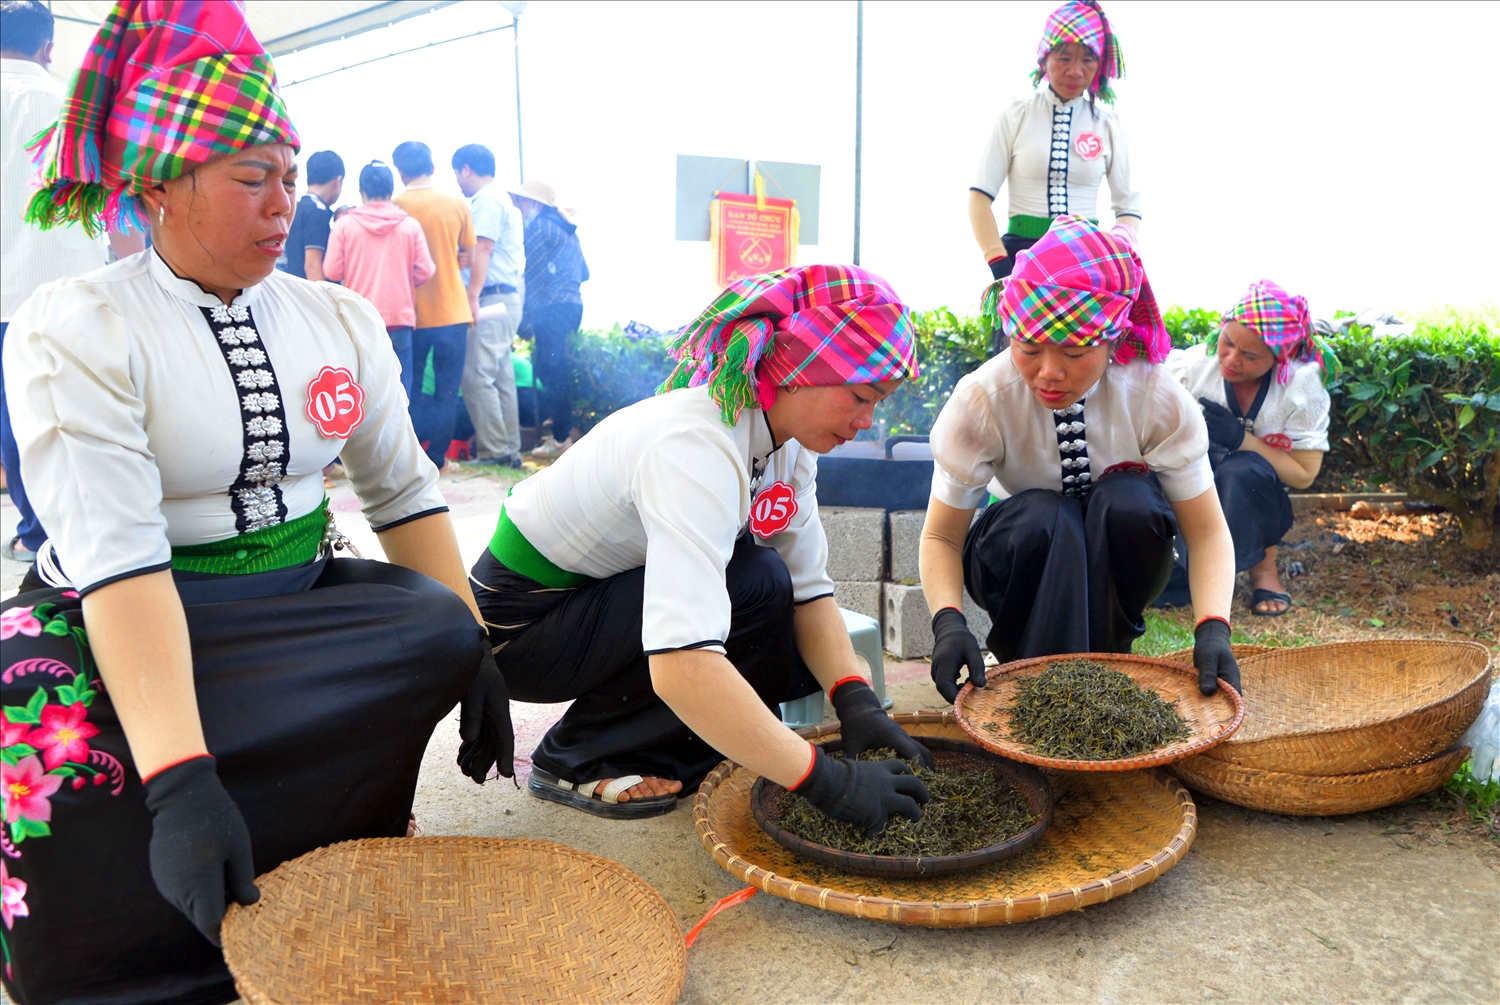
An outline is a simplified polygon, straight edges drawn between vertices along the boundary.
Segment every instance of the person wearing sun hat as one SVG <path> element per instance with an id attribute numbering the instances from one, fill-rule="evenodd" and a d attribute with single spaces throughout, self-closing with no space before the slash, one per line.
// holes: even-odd
<path id="1" fill-rule="evenodd" d="M 1165 365 L 1201 405 L 1207 423 L 1216 487 L 1235 545 L 1236 569 L 1248 572 L 1252 615 L 1273 617 L 1286 613 L 1292 602 L 1282 586 L 1277 567 L 1277 546 L 1295 521 L 1287 488 L 1307 489 L 1315 479 L 1328 448 L 1330 397 L 1324 385 L 1340 364 L 1314 333 L 1306 300 L 1265 279 L 1252 283 L 1244 297 L 1222 316 L 1222 326 L 1206 343 L 1170 353 Z M 1177 567 L 1158 605 L 1185 603 L 1189 549 L 1179 540 Z"/>
<path id="2" fill-rule="evenodd" d="M 460 766 L 474 780 L 512 770 L 506 686 L 487 647 L 434 470 L 412 433 L 396 360 L 378 311 L 351 291 L 274 270 L 293 216 L 298 138 L 276 89 L 274 71 L 236 4 L 129 0 L 116 5 L 100 27 L 53 127 L 37 138 L 43 185 L 28 208 L 34 224 L 150 228 L 152 248 L 87 275 L 42 285 L 16 312 L 4 343 L 4 375 L 27 485 L 51 536 L 17 596 L 0 605 L 3 783 L 4 983 L 17 1002 L 222 1003 L 236 994 L 217 942 L 227 903 L 256 901 L 255 876 L 294 856 L 343 839 L 405 835 L 422 755 L 435 724 L 462 700 Z M 332 522 L 320 471 L 340 456 L 391 564 L 330 557 L 343 539 Z"/>
<path id="3" fill-rule="evenodd" d="M 848 751 L 886 747 L 926 761 L 928 753 L 890 720 L 856 662 L 826 568 L 828 549 L 816 498 L 817 456 L 870 427 L 874 407 L 917 370 L 911 314 L 884 280 L 853 266 L 797 267 L 736 282 L 685 328 L 672 349 L 679 364 L 656 396 L 612 413 L 548 468 L 515 486 L 502 508 L 491 545 L 471 570 L 471 581 L 509 688 L 519 701 L 573 703 L 532 754 L 531 794 L 598 815 L 619 818 L 667 813 L 725 756 L 801 793 L 830 815 L 876 830 L 896 812 L 917 819 L 927 791 L 898 761 L 860 762 L 826 757 L 779 722 L 777 704 L 825 689 L 839 715 Z"/>
<path id="4" fill-rule="evenodd" d="M 1171 346 L 1129 227 L 1117 226 L 1107 232 L 1079 216 L 1064 216 L 1031 248 L 1020 253 L 1010 277 L 987 288 L 983 311 L 1011 338 L 1010 346 L 960 381 L 932 427 L 934 476 L 920 550 L 921 581 L 933 619 L 932 677 L 945 700 L 954 701 L 964 667 L 975 687 L 985 685 L 981 652 L 962 615 L 964 589 L 992 617 L 987 646 L 1002 663 L 1021 658 L 1084 652 L 1127 652 L 1144 630 L 1143 610 L 1165 586 L 1172 567 L 1174 538 L 1180 530 L 1200 558 L 1193 568 L 1190 591 L 1197 620 L 1194 659 L 1204 693 L 1213 693 L 1220 679 L 1239 689 L 1238 669 L 1228 643 L 1234 555 L 1207 456 L 1209 439 L 1199 407 L 1161 364 Z M 989 493 L 999 498 L 974 519 L 974 511 Z"/>
<path id="5" fill-rule="evenodd" d="M 1053 219 L 1070 214 L 1093 217 L 1100 183 L 1108 180 L 1114 219 L 1138 230 L 1142 204 L 1132 176 L 1129 144 L 1117 113 L 1106 106 L 1114 103 L 1113 81 L 1124 76 L 1124 59 L 1119 39 L 1097 0 L 1068 0 L 1048 17 L 1038 49 L 1037 64 L 1031 75 L 1035 93 L 1010 103 L 996 122 L 981 158 L 969 198 L 970 227 L 996 280 L 1011 274 L 1017 252 L 1031 246 L 1046 233 Z M 1009 211 L 1004 235 L 998 228 L 992 205 L 1005 184 L 1009 184 Z"/>

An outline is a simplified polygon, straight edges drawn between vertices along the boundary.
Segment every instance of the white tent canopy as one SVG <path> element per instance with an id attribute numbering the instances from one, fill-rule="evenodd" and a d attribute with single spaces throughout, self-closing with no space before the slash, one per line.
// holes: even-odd
<path id="1" fill-rule="evenodd" d="M 455 0 L 307 0 L 292 3 L 285 0 L 246 0 L 244 5 L 250 27 L 263 46 L 273 57 L 385 26 L 447 6 Z M 48 5 L 56 18 L 53 75 L 68 81 L 78 66 L 100 23 L 113 7 L 111 0 L 50 0 Z"/>

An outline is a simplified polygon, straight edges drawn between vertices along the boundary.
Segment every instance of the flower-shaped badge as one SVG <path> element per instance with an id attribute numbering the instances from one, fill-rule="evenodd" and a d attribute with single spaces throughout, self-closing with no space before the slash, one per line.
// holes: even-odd
<path id="1" fill-rule="evenodd" d="M 324 366 L 318 375 L 308 384 L 305 414 L 323 436 L 328 438 L 347 439 L 352 431 L 363 419 L 364 391 L 347 368 Z"/>
<path id="2" fill-rule="evenodd" d="M 751 506 L 749 525 L 754 534 L 764 539 L 787 529 L 798 510 L 795 492 L 787 482 L 778 480 L 761 491 L 756 497 Z"/>

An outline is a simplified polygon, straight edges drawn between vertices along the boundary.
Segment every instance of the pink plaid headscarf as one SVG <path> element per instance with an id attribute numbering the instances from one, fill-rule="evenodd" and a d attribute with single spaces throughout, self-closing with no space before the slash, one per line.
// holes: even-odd
<path id="1" fill-rule="evenodd" d="M 1325 349 L 1315 337 L 1306 299 L 1299 295 L 1292 295 L 1268 278 L 1252 284 L 1244 297 L 1221 318 L 1223 323 L 1236 322 L 1244 325 L 1261 338 L 1277 357 L 1277 383 L 1286 384 L 1291 378 L 1291 363 L 1296 360 L 1314 360 L 1327 372 L 1330 365 L 1325 359 Z M 1216 352 L 1218 332 L 1209 338 L 1208 352 Z"/>
<path id="2" fill-rule="evenodd" d="M 1038 83 L 1044 74 L 1047 56 L 1058 46 L 1065 43 L 1082 44 L 1094 53 L 1099 62 L 1098 73 L 1089 88 L 1102 100 L 1112 102 L 1114 97 L 1110 84 L 1111 80 L 1123 78 L 1125 71 L 1122 48 L 1116 35 L 1097 0 L 1069 0 L 1049 15 L 1038 50 L 1038 67 L 1032 78 Z"/>

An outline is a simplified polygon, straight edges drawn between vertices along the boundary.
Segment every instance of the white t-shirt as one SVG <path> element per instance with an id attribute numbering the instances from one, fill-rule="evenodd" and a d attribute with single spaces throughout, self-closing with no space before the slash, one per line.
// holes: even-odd
<path id="1" fill-rule="evenodd" d="M 1330 397 L 1323 384 L 1321 367 L 1314 361 L 1291 362 L 1291 377 L 1287 384 L 1278 383 L 1273 373 L 1259 411 L 1246 428 L 1268 445 L 1286 449 L 1328 451 Z M 1201 397 L 1229 408 L 1224 380 L 1215 357 L 1208 354 L 1206 344 L 1199 344 L 1184 350 L 1172 350 L 1164 364 L 1195 401 Z"/>
<path id="2" fill-rule="evenodd" d="M 1009 182 L 1009 216 L 1055 217 L 1068 214 L 1096 217 L 1099 185 L 1108 178 L 1113 214 L 1141 216 L 1141 198 L 1132 184 L 1128 143 L 1117 114 L 1107 106 L 1096 102 L 1092 109 L 1086 95 L 1064 102 L 1046 85 L 1029 97 L 1013 101 L 999 117 L 980 159 L 973 188 L 997 198 L 1003 184 Z"/>
<path id="3" fill-rule="evenodd" d="M 380 316 L 367 301 L 337 285 L 302 280 L 279 270 L 244 292 L 229 306 L 176 274 L 150 249 L 87 275 L 46 284 L 21 306 L 3 342 L 6 394 L 28 493 L 68 575 L 81 590 L 170 566 L 172 546 L 204 544 L 307 515 L 324 503 L 322 467 L 341 456 L 371 525 L 380 529 L 445 508 L 436 473 L 413 434 L 397 360 Z M 346 369 L 363 391 L 362 418 L 346 438 L 324 436 L 307 414 L 311 384 L 329 367 Z M 345 388 L 330 410 L 352 409 L 354 391 Z M 239 319 L 211 325 L 202 308 Z"/>
<path id="4" fill-rule="evenodd" d="M 609 415 L 546 470 L 517 484 L 504 506 L 512 522 L 540 553 L 561 569 L 599 579 L 645 566 L 642 642 L 647 653 L 697 647 L 723 652 L 732 617 L 724 573 L 738 538 L 746 530 L 755 493 L 780 481 L 791 486 L 797 506 L 787 528 L 755 542 L 776 549 L 790 571 L 795 601 L 800 603 L 832 594 L 833 584 L 826 571 L 828 549 L 816 498 L 817 455 L 792 442 L 775 446 L 763 411 L 747 407 L 733 428 L 725 424 L 705 385 L 652 397 Z"/>
<path id="5" fill-rule="evenodd" d="M 1117 463 L 1143 464 L 1157 475 L 1170 502 L 1192 499 L 1213 487 L 1213 474 L 1207 457 L 1208 439 L 1201 409 L 1164 368 L 1139 359 L 1123 364 L 1108 364 L 1104 375 L 1078 405 L 1058 411 L 1046 408 L 1034 395 L 1014 365 L 1011 349 L 1007 349 L 961 379 L 934 424 L 929 441 L 935 460 L 932 496 L 962 511 L 975 508 L 989 492 L 1002 499 L 1036 487 L 1060 492 L 1093 481 Z"/>

